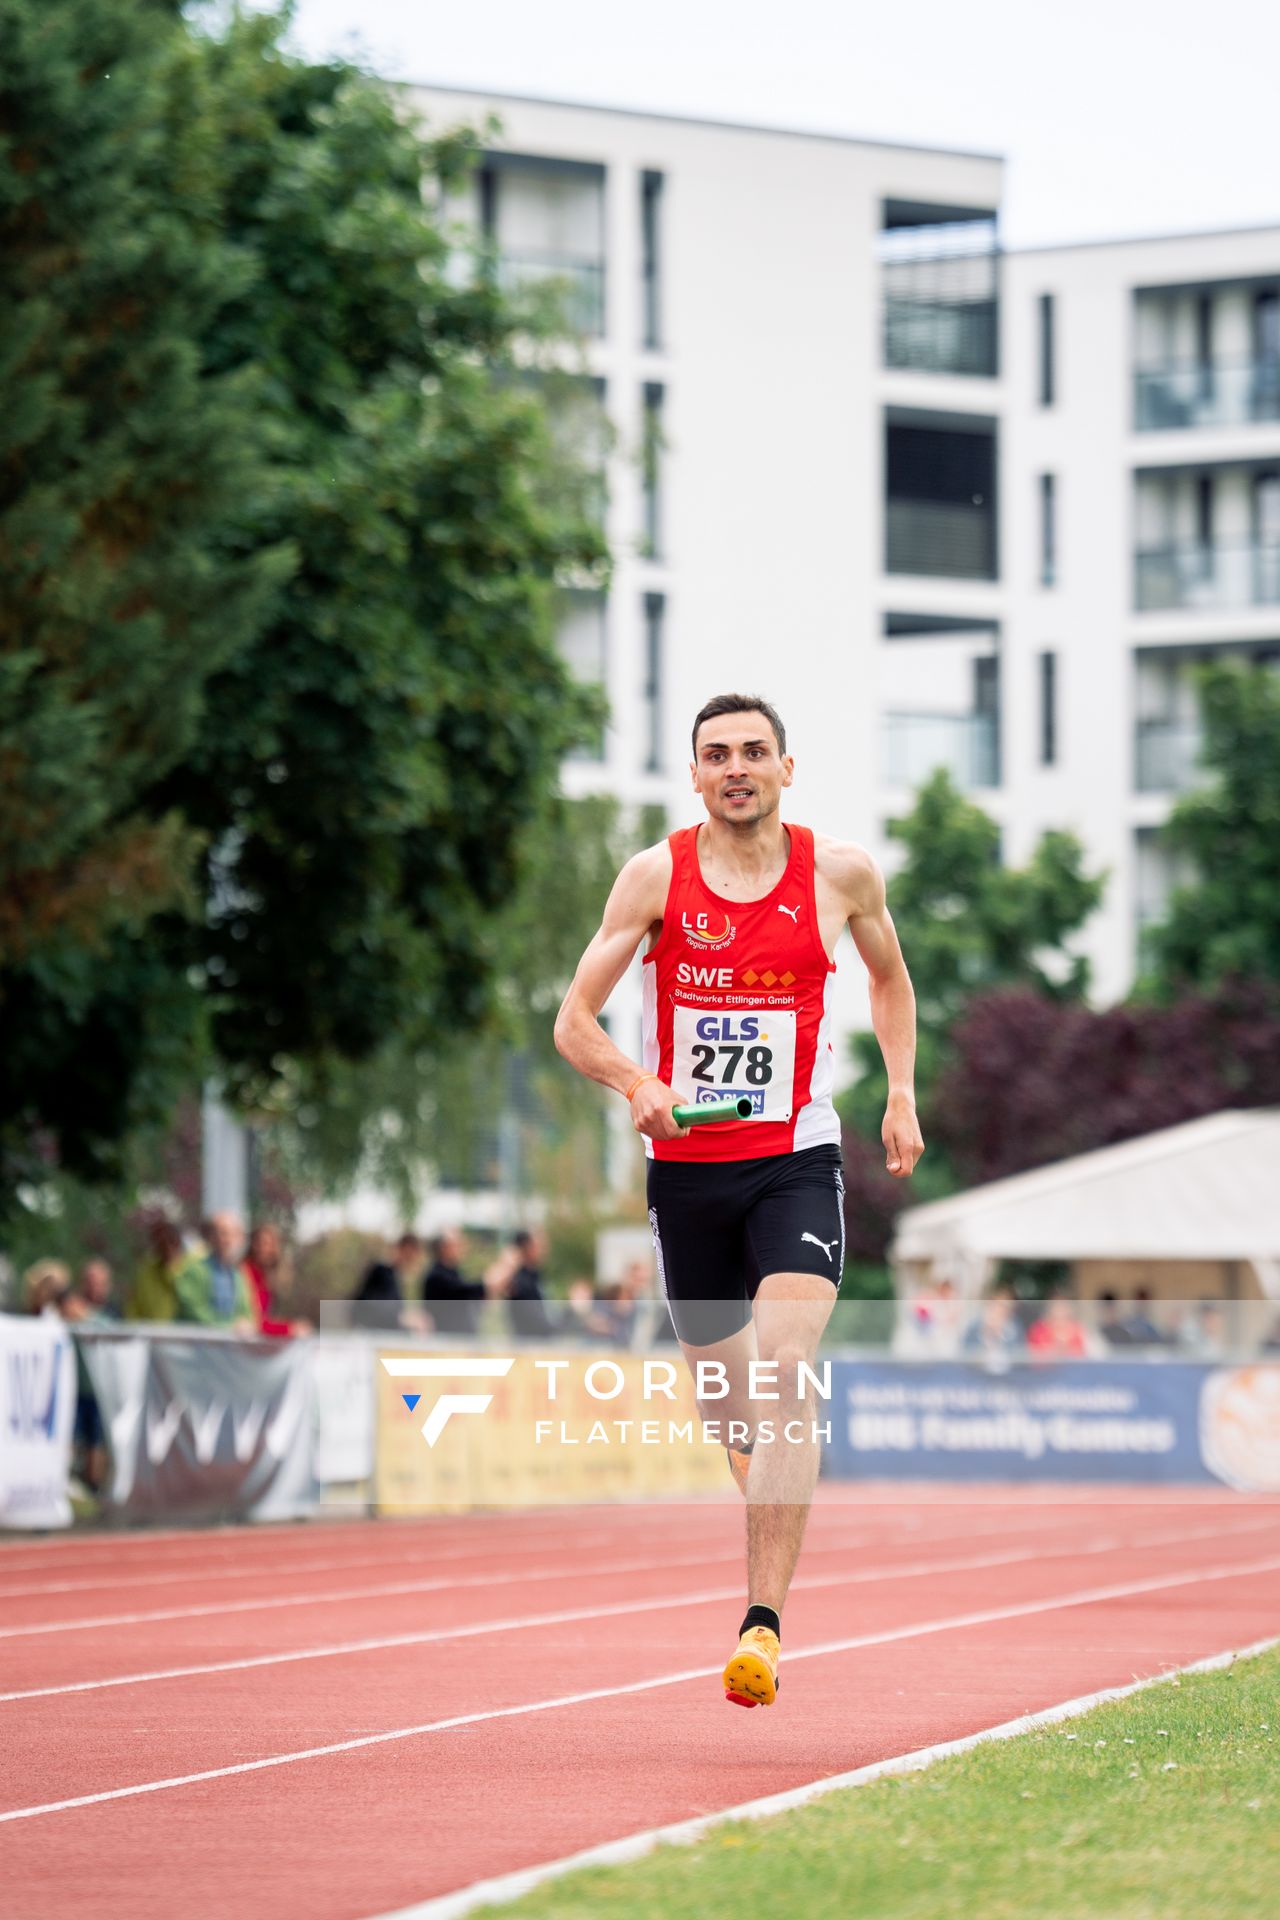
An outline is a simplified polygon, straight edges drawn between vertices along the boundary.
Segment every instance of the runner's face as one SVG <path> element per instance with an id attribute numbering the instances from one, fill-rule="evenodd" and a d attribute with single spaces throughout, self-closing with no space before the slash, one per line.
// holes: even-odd
<path id="1" fill-rule="evenodd" d="M 793 758 L 780 755 L 773 730 L 765 716 L 754 710 L 714 717 L 700 727 L 692 769 L 694 789 L 701 795 L 710 816 L 732 826 L 752 826 L 777 812 L 781 790 L 792 783 Z"/>

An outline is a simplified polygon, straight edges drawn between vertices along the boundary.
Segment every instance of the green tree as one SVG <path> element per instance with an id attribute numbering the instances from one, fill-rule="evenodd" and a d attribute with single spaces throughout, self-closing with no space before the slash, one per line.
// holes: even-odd
<path id="1" fill-rule="evenodd" d="M 294 1105 L 269 1134 L 270 1149 L 291 1183 L 335 1194 L 364 1179 L 397 1195 L 407 1215 L 414 1213 L 429 1185 L 486 1185 L 499 1179 L 502 1121 L 519 1129 L 516 1143 L 526 1187 L 553 1194 L 566 1165 L 578 1207 L 601 1197 L 604 1186 L 604 1098 L 599 1089 L 566 1070 L 551 1040 L 555 1013 L 583 948 L 598 925 L 602 906 L 619 866 L 640 846 L 660 837 L 664 825 L 647 810 L 629 820 L 610 796 L 560 800 L 527 830 L 521 856 L 522 882 L 493 923 L 492 937 L 500 957 L 500 979 L 492 1011 L 482 1031 L 442 1042 L 411 1033 L 394 1034 L 370 1061 L 338 1066 Z"/>
<path id="2" fill-rule="evenodd" d="M 905 847 L 905 859 L 888 883 L 888 900 L 917 996 L 918 1036 L 916 1091 L 927 1152 L 908 1184 L 887 1175 L 879 1136 L 888 1091 L 883 1061 L 873 1033 L 856 1034 L 852 1044 L 861 1075 L 840 1103 L 845 1122 L 846 1210 L 850 1259 L 866 1265 L 865 1288 L 874 1292 L 897 1212 L 952 1191 L 957 1183 L 949 1156 L 930 1126 L 931 1101 L 952 1057 L 951 1032 L 974 998 L 1001 988 L 1026 987 L 1051 1000 L 1067 1003 L 1082 1001 L 1088 985 L 1088 966 L 1070 942 L 1103 896 L 1104 876 L 1085 873 L 1082 848 L 1073 836 L 1054 830 L 1042 835 L 1026 865 L 1016 868 L 1000 864 L 1000 829 L 982 809 L 959 794 L 941 769 L 920 789 L 910 815 L 890 824 L 890 835 Z"/>
<path id="3" fill-rule="evenodd" d="M 237 20 L 209 52 L 229 103 L 227 229 L 258 264 L 252 283 L 220 316 L 210 342 L 214 364 L 259 369 L 276 483 L 268 524 L 255 518 L 246 537 L 289 542 L 298 566 L 256 642 L 211 683 L 201 740 L 155 797 L 159 812 L 176 808 L 208 836 L 210 916 L 190 949 L 179 926 L 176 953 L 205 970 L 215 1047 L 229 1077 L 248 1099 L 270 1099 L 283 1064 L 367 1058 L 401 1028 L 440 1048 L 481 1019 L 495 975 L 490 921 L 517 887 L 523 828 L 548 804 L 562 758 L 589 716 L 554 648 L 557 581 L 602 562 L 602 541 L 582 515 L 588 485 L 555 456 L 540 395 L 513 377 L 515 337 L 528 320 L 481 274 L 459 287 L 446 233 L 423 197 L 423 183 L 465 161 L 465 142 L 425 147 L 386 90 L 341 65 L 307 66 L 280 53 L 277 19 Z"/>
<path id="4" fill-rule="evenodd" d="M 1000 828 L 979 806 L 961 796 L 941 769 L 920 789 L 910 815 L 890 823 L 888 833 L 905 848 L 905 859 L 888 883 L 888 901 L 916 992 L 919 1036 L 917 1094 L 923 1112 L 944 1058 L 951 1027 L 973 995 L 1000 987 L 1026 985 L 1054 1000 L 1080 1000 L 1088 989 L 1087 959 L 1072 950 L 1071 940 L 1101 900 L 1106 876 L 1085 873 L 1081 844 L 1068 832 L 1043 833 L 1026 865 L 1017 868 L 1000 864 Z M 855 1055 L 863 1071 L 849 1099 L 849 1117 L 866 1137 L 877 1141 L 887 1092 L 883 1063 L 873 1034 L 855 1035 Z"/>
<path id="5" fill-rule="evenodd" d="M 111 1170 L 121 1141 L 201 1071 L 205 1029 L 227 1081 L 247 1101 L 280 1106 L 335 1060 L 367 1058 L 399 1030 L 443 1047 L 484 1019 L 499 971 L 490 920 L 518 885 L 524 832 L 547 808 L 561 756 L 599 711 L 573 688 L 553 646 L 559 582 L 599 580 L 603 545 L 587 514 L 591 484 L 554 451 L 540 396 L 515 374 L 533 322 L 480 274 L 461 288 L 423 182 L 466 163 L 466 139 L 426 145 L 383 88 L 338 62 L 314 67 L 281 52 L 284 16 L 232 16 L 203 33 L 159 0 L 0 1 L 1 258 L 28 302 L 0 357 L 0 552 L 14 589 L 0 640 L 3 932 L 0 960 L 0 1197 L 51 1160 L 95 1176 Z"/>
<path id="6" fill-rule="evenodd" d="M 1196 878 L 1174 892 L 1165 922 L 1149 932 L 1150 977 L 1145 985 L 1166 996 L 1190 985 L 1208 987 L 1230 977 L 1280 980 L 1280 675 L 1260 667 L 1220 663 L 1202 668 L 1199 677 L 1204 736 L 1201 760 L 1209 776 L 1205 784 L 1179 799 L 1162 836 L 1166 846 L 1192 863 Z"/>
<path id="7" fill-rule="evenodd" d="M 206 682 L 251 640 L 290 557 L 267 540 L 247 549 L 233 534 L 246 502 L 260 497 L 266 474 L 253 424 L 257 393 L 252 369 L 211 369 L 203 341 L 251 269 L 222 231 L 224 133 L 216 91 L 174 5 L 155 0 L 0 0 L 0 274 L 9 293 L 0 351 L 0 1044 L 0 1200 L 22 1173 L 38 1174 L 55 1143 L 65 1165 L 101 1172 L 112 1142 L 168 1105 L 174 1066 L 187 1066 L 198 1013 L 192 990 L 138 933 L 155 912 L 189 906 L 197 836 L 178 812 L 152 804 L 157 782 L 197 737 Z"/>

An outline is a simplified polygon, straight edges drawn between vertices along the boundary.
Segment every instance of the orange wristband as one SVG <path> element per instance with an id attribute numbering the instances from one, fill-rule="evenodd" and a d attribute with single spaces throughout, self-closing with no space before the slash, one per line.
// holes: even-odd
<path id="1" fill-rule="evenodd" d="M 642 1072 L 626 1092 L 625 1097 L 629 1104 L 640 1085 L 647 1080 L 656 1080 L 659 1076 L 651 1072 Z"/>

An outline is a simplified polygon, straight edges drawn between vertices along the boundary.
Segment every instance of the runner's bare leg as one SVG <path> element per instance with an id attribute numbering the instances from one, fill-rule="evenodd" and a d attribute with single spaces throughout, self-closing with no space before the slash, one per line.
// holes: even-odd
<path id="1" fill-rule="evenodd" d="M 742 1445 L 742 1441 L 729 1439 L 730 1426 L 746 1428 L 747 1444 L 754 1436 L 756 1422 L 761 1410 L 748 1396 L 750 1363 L 758 1358 L 756 1331 L 752 1321 L 738 1331 L 724 1340 L 704 1346 L 695 1346 L 683 1341 L 681 1346 L 692 1377 L 696 1384 L 698 1363 L 719 1363 L 724 1366 L 730 1390 L 725 1397 L 717 1399 L 709 1395 L 698 1403 L 703 1420 L 717 1423 L 726 1444 Z"/>
<path id="2" fill-rule="evenodd" d="M 800 1274 L 773 1274 L 761 1281 L 753 1307 L 759 1359 L 777 1363 L 777 1401 L 755 1403 L 756 1418 L 772 1418 L 777 1439 L 754 1450 L 747 1485 L 748 1603 L 767 1606 L 781 1613 L 801 1546 L 820 1466 L 820 1443 L 812 1436 L 820 1405 L 810 1387 L 797 1391 L 798 1362 L 814 1364 L 821 1339 L 836 1299 L 835 1289 L 822 1277 Z M 801 1422 L 803 1439 L 790 1442 L 781 1437 L 788 1422 Z"/>

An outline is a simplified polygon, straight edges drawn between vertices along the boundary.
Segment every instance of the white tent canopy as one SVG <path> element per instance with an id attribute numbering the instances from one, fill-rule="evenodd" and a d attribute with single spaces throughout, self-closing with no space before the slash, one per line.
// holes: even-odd
<path id="1" fill-rule="evenodd" d="M 978 1187 L 961 1194 L 902 1212 L 891 1253 L 895 1267 L 918 1261 L 976 1277 L 997 1258 L 1076 1260 L 1097 1259 L 1251 1261 L 1267 1293 L 1275 1291 L 1280 1259 L 1280 1109 L 1222 1112 Z"/>

